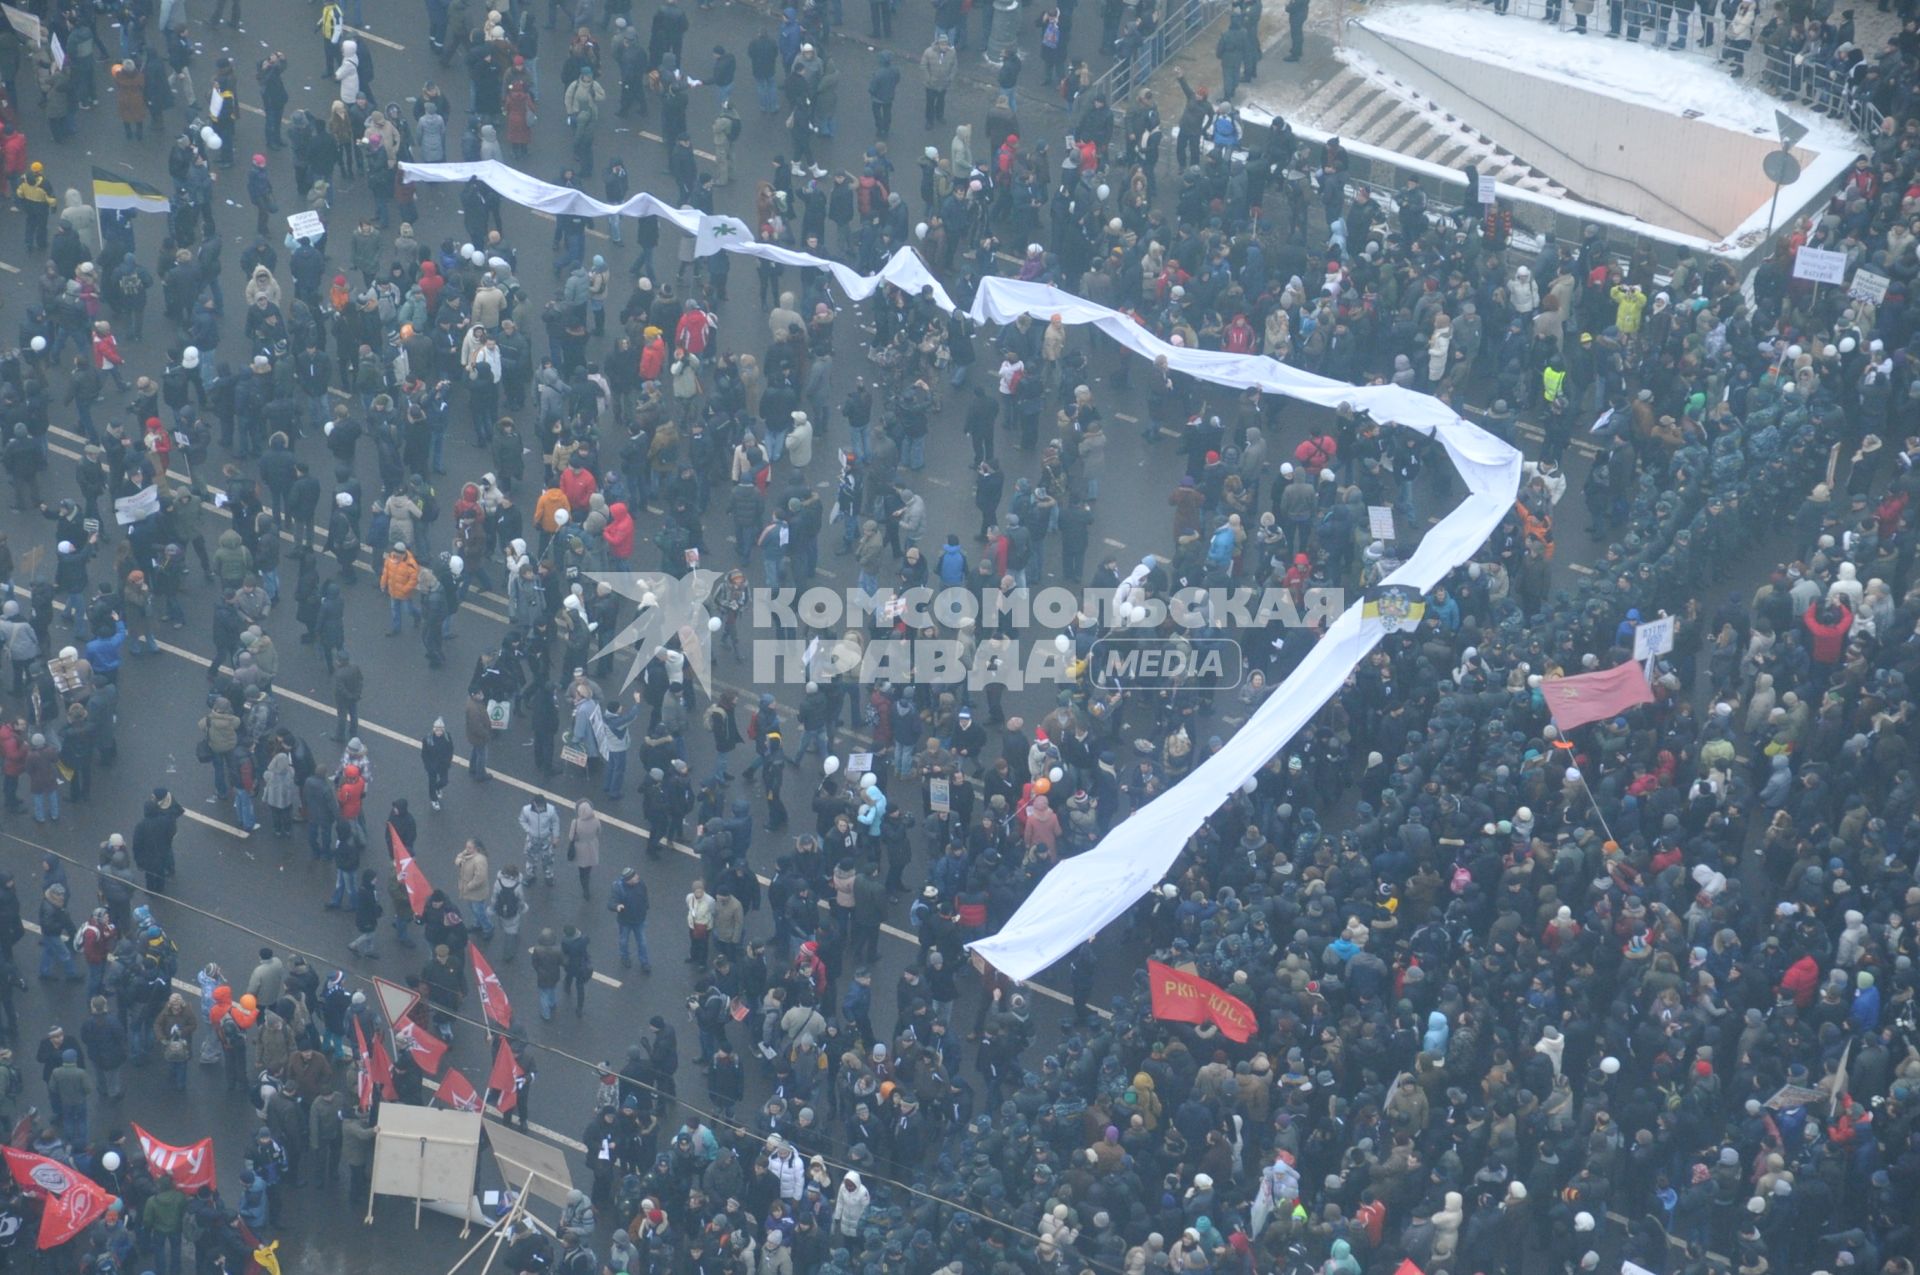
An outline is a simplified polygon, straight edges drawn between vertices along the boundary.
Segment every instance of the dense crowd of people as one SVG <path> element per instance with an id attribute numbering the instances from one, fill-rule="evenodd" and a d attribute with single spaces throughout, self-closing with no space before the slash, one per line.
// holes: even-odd
<path id="1" fill-rule="evenodd" d="M 0 726 L 7 811 L 45 826 L 117 784 L 119 697 L 164 628 L 211 609 L 211 667 L 194 752 L 239 827 L 307 840 L 355 958 L 419 946 L 422 1004 L 397 1034 L 349 976 L 267 948 L 243 983 L 167 938 L 182 797 L 155 788 L 131 833 L 3 882 L 0 1124 L 108 1188 L 121 1204 L 62 1251 L 63 1269 L 131 1272 L 242 1269 L 296 1187 L 364 1193 L 379 1102 L 428 1102 L 440 1042 L 484 1027 L 476 952 L 511 962 L 525 932 L 542 1021 L 585 1008 L 597 955 L 651 975 L 662 929 L 686 931 L 687 999 L 597 1080 L 514 1029 L 486 1097 L 524 1127 L 540 1087 L 595 1097 L 558 1234 L 514 1237 L 512 1271 L 813 1273 L 1420 1271 L 1913 1271 L 1920 1055 L 1913 1047 L 1920 801 L 1912 754 L 1920 585 L 1912 570 L 1914 183 L 1910 49 L 1896 41 L 1873 92 L 1889 120 L 1817 223 L 1796 227 L 1746 280 L 1717 258 L 1617 258 L 1598 234 L 1520 255 L 1510 214 L 1348 183 L 1341 149 L 1243 133 L 1230 99 L 1185 82 L 1179 117 L 1077 91 L 1070 6 L 1020 33 L 1069 104 L 1064 145 L 1021 124 L 1019 51 L 997 51 L 991 111 L 896 168 L 892 97 L 922 77 L 925 128 L 942 132 L 967 10 L 938 3 L 924 54 L 876 62 L 871 145 L 839 143 L 833 5 L 789 9 L 743 51 L 761 115 L 783 118 L 791 144 L 749 198 L 756 234 L 870 270 L 911 242 L 956 298 L 1003 269 L 1112 305 L 1186 348 L 1263 354 L 1335 379 L 1429 390 L 1532 455 L 1511 516 L 1186 849 L 1175 875 L 1058 971 L 1073 1008 L 1059 1032 L 1033 991 L 973 972 L 965 945 L 1010 917 L 1039 877 L 1188 774 L 1300 662 L 1316 629 L 1206 623 L 1249 653 L 1244 685 L 1116 692 L 1079 678 L 1040 695 L 824 674 L 801 688 L 702 689 L 676 642 L 627 688 L 587 667 L 636 604 L 584 571 L 713 569 L 722 678 L 748 667 L 753 588 L 841 583 L 1012 593 L 1054 582 L 1160 600 L 1193 583 L 1284 589 L 1297 601 L 1378 582 L 1409 547 L 1374 538 L 1368 507 L 1389 506 L 1408 541 L 1457 489 L 1437 448 L 1394 424 L 1214 387 L 1033 314 L 991 332 L 894 288 L 846 308 L 825 271 L 754 263 L 764 329 L 727 295 L 730 258 L 660 241 L 658 221 L 554 220 L 552 277 L 522 267 L 524 223 L 482 182 L 449 189 L 465 235 L 435 241 L 401 160 L 528 158 L 542 57 L 573 148 L 547 177 L 617 200 L 639 185 L 604 143 L 604 116 L 656 118 L 679 199 L 713 211 L 740 131 L 730 50 L 698 81 L 678 0 L 640 19 L 631 6 L 427 5 L 430 44 L 469 86 L 379 106 L 369 45 L 330 2 L 317 26 L 339 101 L 287 119 L 283 57 L 202 67 L 179 3 L 46 10 L 66 62 L 8 44 L 5 177 L 42 268 L 0 372 L 0 453 L 18 517 L 50 523 L 41 571 L 0 558 L 15 719 Z M 439 670 L 455 625 L 486 648 L 420 741 L 427 803 L 441 811 L 459 752 L 484 784 L 497 741 L 530 739 L 534 768 L 573 804 L 530 798 L 509 836 L 471 836 L 437 891 L 406 872 L 421 828 L 406 796 L 371 812 L 359 707 L 387 675 L 349 650 L 348 608 L 372 605 Z M 260 1113 L 239 1178 L 185 1191 L 100 1111 L 149 1057 L 184 1089 L 199 1066 Z M 166 224 L 87 205 L 58 151 L 31 138 L 32 69 L 56 143 L 108 92 L 129 135 L 151 123 L 169 147 Z M 1549 721 L 1543 680 L 1629 661 L 1638 623 L 1678 618 L 1648 706 L 1561 735 Z M 1168 553 L 1122 562 L 1093 549 L 1110 451 L 1170 472 Z M 1253 1039 L 1152 1019 L 1141 963 L 1151 955 L 1219 983 L 1258 1015 Z M 29 1084 L 16 991 L 28 919 L 39 925 L 39 976 L 86 983 L 84 1023 L 40 1039 Z M 957 635 L 980 660 L 1014 658 L 1026 633 L 923 630 L 879 605 L 815 637 L 840 650 Z M 274 692 L 289 659 L 325 668 L 338 716 L 334 740 L 305 739 Z M 1836 249 L 1891 280 L 1878 303 L 1791 279 L 1802 246 Z M 210 172 L 244 164 L 259 237 L 223 261 Z M 651 840 L 598 887 L 603 808 L 633 789 Z M 979 525 L 934 526 L 920 471 L 970 463 Z M 551 930 L 535 914 L 563 860 L 612 928 Z M 656 908 L 652 862 L 670 841 L 692 848 L 702 880 Z M 291 201 L 323 215 L 325 236 L 266 234 L 285 161 Z M 16 1191 L 0 1211 L 0 1260 L 21 1260 L 40 1204 Z M 889 916 L 919 940 L 890 993 L 874 974 Z M 1228 76 L 1257 69 L 1258 4 L 1236 15 Z M 1152 25 L 1150 6 L 1107 5 L 1102 54 Z M 263 153 L 239 158 L 242 81 L 266 114 Z M 713 100 L 714 167 L 696 162 L 689 104 Z M 1088 612 L 1067 633 L 1082 657 L 1111 618 Z M 926 27 L 874 0 L 874 36 Z M 1555 571 L 1589 537 L 1589 572 Z"/>

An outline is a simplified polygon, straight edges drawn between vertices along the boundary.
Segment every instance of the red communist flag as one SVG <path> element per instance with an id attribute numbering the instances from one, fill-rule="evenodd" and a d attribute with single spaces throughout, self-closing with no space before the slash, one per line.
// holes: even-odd
<path id="1" fill-rule="evenodd" d="M 432 892 L 432 888 L 426 876 L 393 828 L 389 826 L 388 830 L 390 847 L 396 870 L 405 886 L 413 912 L 417 919 L 423 914 L 426 903 Z"/>
<path id="2" fill-rule="evenodd" d="M 182 1191 L 190 1195 L 203 1186 L 216 1186 L 217 1179 L 212 1137 L 184 1146 L 175 1146 L 161 1142 L 135 1122 L 132 1128 L 143 1150 L 150 1174 L 157 1178 L 166 1173 Z"/>
<path id="3" fill-rule="evenodd" d="M 393 1036 L 397 1047 L 407 1050 L 416 1064 L 426 1075 L 437 1075 L 449 1048 L 438 1036 L 409 1017 L 401 1020 L 393 1029 Z"/>
<path id="4" fill-rule="evenodd" d="M 478 989 L 479 997 L 487 1019 L 504 1031 L 512 1028 L 512 1009 L 502 985 L 489 964 L 476 947 L 470 944 L 467 949 Z"/>
<path id="5" fill-rule="evenodd" d="M 435 1101 L 454 1110 L 473 1112 L 480 1112 L 484 1109 L 481 1096 L 459 1070 L 450 1068 L 435 1095 Z"/>
<path id="6" fill-rule="evenodd" d="M 1151 987 L 1153 1016 L 1162 1020 L 1193 1023 L 1212 1023 L 1229 1039 L 1242 1043 L 1251 1038 L 1257 1028 L 1255 1015 L 1249 1006 L 1228 994 L 1215 984 L 1157 961 L 1149 960 L 1147 964 Z"/>
<path id="7" fill-rule="evenodd" d="M 374 1099 L 374 1087 L 371 1060 L 363 1030 L 357 1017 L 353 1022 L 358 1045 L 359 1066 L 357 1080 L 357 1095 L 359 1106 L 362 1111 L 371 1111 Z"/>
<path id="8" fill-rule="evenodd" d="M 517 1093 L 520 1081 L 524 1074 L 506 1039 L 502 1037 L 498 1041 L 494 1063 L 488 1082 L 489 1092 L 493 1094 L 494 1105 L 503 1115 L 512 1110 L 517 1103 Z"/>
<path id="9" fill-rule="evenodd" d="M 1556 726 L 1563 731 L 1620 714 L 1633 706 L 1654 702 L 1644 667 L 1631 661 L 1612 669 L 1543 681 L 1540 689 Z"/>
<path id="10" fill-rule="evenodd" d="M 44 1202 L 37 1242 L 38 1249 L 44 1250 L 56 1247 L 69 1241 L 106 1213 L 115 1197 L 74 1169 L 49 1158 L 8 1146 L 4 1152 L 13 1179 L 26 1193 Z"/>
<path id="11" fill-rule="evenodd" d="M 374 1081 L 378 1083 L 382 1099 L 386 1101 L 397 1101 L 399 1096 L 394 1081 L 393 1066 L 383 1041 L 377 1037 L 371 1042 L 369 1057 L 369 1071 Z"/>

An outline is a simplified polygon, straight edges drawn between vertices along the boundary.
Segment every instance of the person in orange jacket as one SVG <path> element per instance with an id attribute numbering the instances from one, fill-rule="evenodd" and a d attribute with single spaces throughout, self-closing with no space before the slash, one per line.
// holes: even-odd
<path id="1" fill-rule="evenodd" d="M 557 512 L 570 511 L 571 505 L 566 493 L 558 484 L 547 487 L 541 494 L 534 509 L 534 524 L 543 535 L 542 550 L 544 552 L 546 541 L 556 534 L 561 524 L 554 518 Z"/>
<path id="2" fill-rule="evenodd" d="M 390 600 L 390 625 L 388 635 L 398 634 L 401 630 L 403 611 L 411 614 L 415 625 L 421 624 L 422 612 L 415 598 L 421 569 L 404 542 L 395 541 L 383 562 L 379 583 L 380 590 Z"/>

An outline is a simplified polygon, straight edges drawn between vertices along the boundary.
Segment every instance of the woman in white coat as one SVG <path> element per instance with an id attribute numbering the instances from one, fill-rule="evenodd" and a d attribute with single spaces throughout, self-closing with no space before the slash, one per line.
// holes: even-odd
<path id="1" fill-rule="evenodd" d="M 334 73 L 334 77 L 339 83 L 339 97 L 341 101 L 350 104 L 359 97 L 361 91 L 359 69 L 358 45 L 356 41 L 349 39 L 341 44 L 341 62 Z"/>
<path id="2" fill-rule="evenodd" d="M 1433 330 L 1428 340 L 1427 347 L 1428 364 L 1427 377 L 1429 386 L 1437 385 L 1448 372 L 1452 332 L 1449 317 L 1443 313 L 1437 313 L 1433 320 Z"/>
<path id="3" fill-rule="evenodd" d="M 791 413 L 792 424 L 785 439 L 785 455 L 795 469 L 803 470 L 810 464 L 814 437 L 814 430 L 807 412 L 795 411 Z"/>
<path id="4" fill-rule="evenodd" d="M 1515 315 L 1523 319 L 1529 317 L 1540 305 L 1539 289 L 1528 266 L 1521 265 L 1508 280 L 1508 301 Z"/>

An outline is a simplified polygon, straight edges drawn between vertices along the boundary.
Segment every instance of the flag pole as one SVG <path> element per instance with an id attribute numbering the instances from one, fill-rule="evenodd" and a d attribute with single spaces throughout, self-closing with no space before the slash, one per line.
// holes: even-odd
<path id="1" fill-rule="evenodd" d="M 1587 781 L 1584 770 L 1575 766 L 1582 788 L 1586 793 L 1596 818 L 1600 823 L 1607 840 L 1619 844 L 1607 824 L 1596 797 Z M 1575 746 L 1561 734 L 1557 727 L 1550 727 L 1555 733 L 1551 746 L 1571 753 Z"/>

